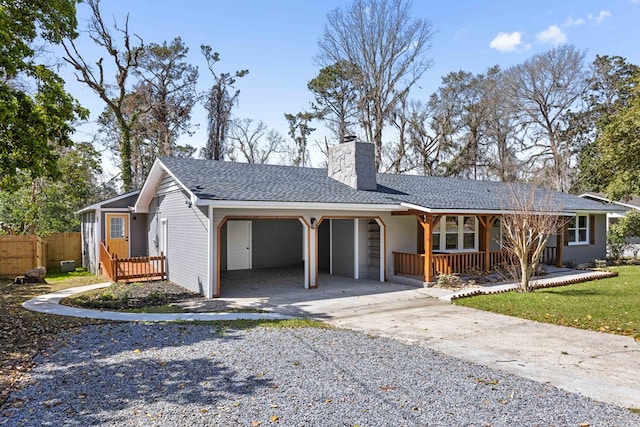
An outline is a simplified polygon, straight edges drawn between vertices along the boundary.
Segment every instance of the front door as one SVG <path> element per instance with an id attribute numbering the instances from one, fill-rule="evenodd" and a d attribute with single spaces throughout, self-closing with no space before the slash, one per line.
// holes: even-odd
<path id="1" fill-rule="evenodd" d="M 251 269 L 251 221 L 227 221 L 227 270 L 234 270 Z"/>
<path id="2" fill-rule="evenodd" d="M 106 241 L 111 255 L 116 255 L 120 258 L 129 258 L 129 214 L 106 214 Z"/>

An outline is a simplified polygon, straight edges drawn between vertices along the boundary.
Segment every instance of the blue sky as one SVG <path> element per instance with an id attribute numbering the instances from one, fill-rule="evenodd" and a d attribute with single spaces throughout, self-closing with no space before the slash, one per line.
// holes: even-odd
<path id="1" fill-rule="evenodd" d="M 169 41 L 179 35 L 190 49 L 189 60 L 200 68 L 199 90 L 205 90 L 212 82 L 199 48 L 201 44 L 209 44 L 222 56 L 217 69 L 224 72 L 248 68 L 251 73 L 238 81 L 237 88 L 241 90 L 239 105 L 233 113 L 236 117 L 260 120 L 286 135 L 287 127 L 283 114 L 297 112 L 307 108 L 312 97 L 306 88 L 307 82 L 316 76 L 320 67 L 313 60 L 328 12 L 337 7 L 348 5 L 350 1 L 326 0 L 322 1 L 290 0 L 187 0 L 179 1 L 102 0 L 103 18 L 110 22 L 115 18 L 122 23 L 128 12 L 130 31 L 140 36 L 147 43 Z M 438 88 L 442 76 L 452 71 L 464 70 L 479 73 L 496 64 L 505 69 L 562 43 L 570 43 L 586 51 L 589 63 L 597 54 L 624 56 L 628 61 L 640 65 L 639 32 L 637 28 L 640 22 L 640 0 L 516 1 L 416 1 L 412 6 L 414 18 L 429 19 L 435 31 L 429 55 L 435 64 L 424 75 L 411 97 L 425 101 Z M 68 90 L 90 109 L 94 120 L 104 107 L 92 92 L 75 81 L 71 70 L 67 67 L 59 71 L 66 80 Z M 181 141 L 202 148 L 206 137 L 206 114 L 200 105 L 194 112 L 192 123 L 200 124 L 194 135 Z M 83 35 L 78 40 L 79 49 L 88 61 L 94 61 L 104 54 Z M 86 141 L 95 130 L 95 125 L 88 124 L 79 128 L 75 138 Z M 87 28 L 89 10 L 85 4 L 79 4 L 79 29 Z M 312 163 L 317 166 L 323 159 L 312 151 Z M 311 137 L 320 139 L 323 134 L 320 130 Z"/>

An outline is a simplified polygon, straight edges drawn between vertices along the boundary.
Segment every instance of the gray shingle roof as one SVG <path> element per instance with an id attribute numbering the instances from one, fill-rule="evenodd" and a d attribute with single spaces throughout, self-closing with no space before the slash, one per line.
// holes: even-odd
<path id="1" fill-rule="evenodd" d="M 277 165 L 237 163 L 211 160 L 171 158 L 161 158 L 162 163 L 175 175 L 177 179 L 201 199 L 208 200 L 294 202 L 373 204 L 384 204 L 395 205 L 404 202 L 432 209 L 473 210 L 502 210 L 507 205 L 509 186 L 501 182 L 479 181 L 451 178 L 410 175 L 377 174 L 378 189 L 374 191 L 357 190 L 328 177 L 326 169 L 306 168 Z M 552 191 L 554 202 L 560 210 L 577 211 L 617 210 L 615 206 L 588 199 Z M 542 201 L 546 190 L 538 190 L 538 196 Z"/>

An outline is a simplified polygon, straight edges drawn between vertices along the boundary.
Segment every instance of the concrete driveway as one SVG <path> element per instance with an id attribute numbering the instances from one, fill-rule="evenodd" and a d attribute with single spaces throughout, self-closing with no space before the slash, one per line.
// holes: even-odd
<path id="1" fill-rule="evenodd" d="M 297 286 L 281 285 L 236 287 L 228 290 L 221 299 L 205 301 L 199 310 L 206 311 L 209 304 L 216 304 L 218 309 L 226 307 L 251 307 L 267 309 L 284 314 L 316 318 L 336 326 L 393 338 L 430 347 L 452 356 L 499 369 L 602 401 L 626 407 L 640 408 L 640 342 L 631 338 L 530 321 L 452 305 L 437 298 L 449 292 L 441 289 L 419 288 L 397 284 L 339 278 L 326 275 L 317 290 L 305 290 Z"/>

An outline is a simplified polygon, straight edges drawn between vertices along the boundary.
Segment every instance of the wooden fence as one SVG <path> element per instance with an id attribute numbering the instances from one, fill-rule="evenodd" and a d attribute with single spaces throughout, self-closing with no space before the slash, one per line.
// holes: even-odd
<path id="1" fill-rule="evenodd" d="M 50 235 L 43 238 L 33 235 L 20 235 L 0 236 L 0 277 L 9 277 L 21 275 L 27 271 L 38 266 L 45 266 L 49 269 L 60 269 L 60 261 L 74 260 L 77 266 L 81 266 L 81 238 L 79 232 L 69 232 Z"/>

